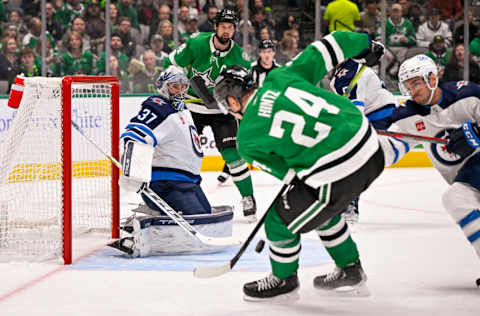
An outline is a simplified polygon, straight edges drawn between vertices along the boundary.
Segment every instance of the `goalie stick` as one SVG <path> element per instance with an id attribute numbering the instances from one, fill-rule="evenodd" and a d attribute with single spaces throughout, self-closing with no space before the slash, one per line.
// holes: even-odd
<path id="1" fill-rule="evenodd" d="M 448 143 L 448 139 L 443 138 L 433 137 L 403 133 L 390 131 L 382 130 L 376 130 L 376 131 L 378 135 L 395 137 L 398 138 L 402 138 L 416 140 L 424 142 L 433 143 L 447 144 Z"/>
<path id="2" fill-rule="evenodd" d="M 212 237 L 201 234 L 170 206 L 153 191 L 149 188 L 147 183 L 143 183 L 141 191 L 144 194 L 160 209 L 165 213 L 183 229 L 190 235 L 200 240 L 202 243 L 215 246 L 228 246 L 240 244 L 242 242 L 231 237 Z M 121 164 L 113 157 L 107 153 L 87 135 L 84 132 L 76 123 L 72 121 L 72 126 L 93 145 L 109 159 L 115 166 L 121 170 Z"/>
<path id="3" fill-rule="evenodd" d="M 196 267 L 193 272 L 194 276 L 198 278 L 210 278 L 219 276 L 231 271 L 247 248 L 260 228 L 263 224 L 269 211 L 272 207 L 275 202 L 285 191 L 289 186 L 289 184 L 284 184 L 277 195 L 273 200 L 270 206 L 268 207 L 266 212 L 258 222 L 246 240 L 233 258 L 228 262 L 220 266 L 204 266 Z"/>

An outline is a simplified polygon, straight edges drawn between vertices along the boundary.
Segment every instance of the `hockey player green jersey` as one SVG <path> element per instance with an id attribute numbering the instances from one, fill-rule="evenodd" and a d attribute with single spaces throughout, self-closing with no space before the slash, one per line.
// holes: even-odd
<path id="1" fill-rule="evenodd" d="M 215 85 L 215 81 L 221 72 L 229 66 L 235 65 L 239 65 L 249 69 L 251 64 L 242 57 L 243 51 L 233 40 L 229 49 L 225 51 L 217 51 L 213 43 L 214 33 L 206 33 L 202 32 L 192 36 L 183 44 L 179 46 L 176 50 L 169 54 L 169 57 L 164 59 L 164 67 L 166 68 L 172 64 L 186 68 L 187 76 L 189 79 L 197 75 L 202 77 L 207 87 L 211 91 Z M 198 98 L 191 86 L 188 93 L 191 97 Z"/>
<path id="2" fill-rule="evenodd" d="M 350 175 L 367 162 L 379 147 L 378 141 L 365 116 L 348 99 L 316 86 L 324 75 L 346 59 L 358 55 L 370 45 L 366 34 L 346 32 L 335 32 L 310 45 L 290 63 L 283 67 L 272 70 L 261 88 L 251 97 L 239 128 L 237 139 L 240 155 L 249 162 L 283 180 L 290 177 L 293 171 L 300 177 L 309 174 L 315 174 L 304 181 L 315 188 L 320 184 L 331 183 Z"/>

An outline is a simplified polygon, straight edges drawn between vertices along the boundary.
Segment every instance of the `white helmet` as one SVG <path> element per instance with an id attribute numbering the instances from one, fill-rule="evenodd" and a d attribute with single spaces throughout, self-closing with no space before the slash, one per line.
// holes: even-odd
<path id="1" fill-rule="evenodd" d="M 438 70 L 436 65 L 432 59 L 425 55 L 421 54 L 410 58 L 404 61 L 400 66 L 398 75 L 399 81 L 399 87 L 402 94 L 408 96 L 410 95 L 410 91 L 405 87 L 404 82 L 412 78 L 420 77 L 424 80 L 431 92 L 430 97 L 427 103 L 430 103 L 432 98 L 433 98 L 434 92 L 438 85 Z M 432 72 L 437 78 L 436 82 L 434 86 L 430 86 L 430 82 L 429 77 Z"/>
<path id="2" fill-rule="evenodd" d="M 166 98 L 170 100 L 173 107 L 178 111 L 184 110 L 185 104 L 184 102 L 186 93 L 189 87 L 189 81 L 182 68 L 172 65 L 165 70 L 161 73 L 155 84 L 159 95 Z M 182 83 L 182 88 L 180 92 L 173 95 L 169 87 L 170 84 L 174 84 L 177 83 Z"/>

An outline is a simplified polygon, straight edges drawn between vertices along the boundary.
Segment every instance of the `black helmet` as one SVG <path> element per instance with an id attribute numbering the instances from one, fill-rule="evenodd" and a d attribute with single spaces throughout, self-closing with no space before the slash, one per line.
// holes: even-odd
<path id="1" fill-rule="evenodd" d="M 248 72 L 248 70 L 243 67 L 237 65 L 233 65 L 224 70 L 217 79 L 215 87 L 213 91 L 214 97 L 218 104 L 221 111 L 225 114 L 229 113 L 229 108 L 227 100 L 227 97 L 230 96 L 234 97 L 240 101 L 241 97 L 251 90 L 256 88 L 256 85 L 253 79 L 252 74 Z"/>
<path id="2" fill-rule="evenodd" d="M 234 11 L 230 9 L 222 9 L 221 11 L 217 12 L 216 16 L 214 20 L 214 24 L 218 25 L 221 22 L 226 22 L 234 24 L 236 26 L 237 26 L 238 20 L 238 18 Z"/>
<path id="3" fill-rule="evenodd" d="M 275 44 L 272 40 L 268 39 L 265 39 L 260 41 L 258 49 L 266 49 L 270 48 L 274 50 L 275 50 Z"/>

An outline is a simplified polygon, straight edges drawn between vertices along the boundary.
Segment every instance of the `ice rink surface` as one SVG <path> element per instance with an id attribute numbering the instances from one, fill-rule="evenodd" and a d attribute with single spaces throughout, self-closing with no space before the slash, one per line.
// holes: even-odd
<path id="1" fill-rule="evenodd" d="M 255 260 L 265 266 L 267 260 L 266 249 L 260 255 L 251 252 L 239 261 L 239 269 L 214 279 L 195 279 L 188 265 L 181 267 L 175 257 L 149 258 L 151 265 L 147 265 L 140 259 L 122 259 L 127 264 L 119 267 L 114 255 L 110 261 L 108 251 L 97 242 L 93 247 L 77 247 L 74 254 L 76 258 L 72 267 L 66 267 L 55 261 L 36 263 L 13 262 L 0 264 L 0 316 L 21 315 L 103 315 L 276 315 L 399 315 L 403 316 L 418 315 L 480 315 L 480 290 L 475 285 L 475 280 L 480 277 L 480 261 L 460 230 L 443 209 L 440 198 L 447 185 L 435 170 L 427 169 L 387 169 L 362 196 L 360 202 L 360 222 L 352 227 L 352 235 L 358 246 L 363 266 L 369 278 L 367 284 L 372 294 L 368 297 L 328 297 L 314 289 L 312 281 L 315 275 L 332 271 L 333 263 L 320 254 L 323 250 L 316 235 L 311 233 L 303 236 L 306 246 L 301 255 L 311 261 L 298 272 L 301 285 L 299 301 L 284 303 L 249 303 L 242 300 L 242 287 L 244 283 L 266 276 L 266 269 L 254 269 L 255 264 L 243 265 L 242 261 Z M 216 173 L 203 173 L 204 180 L 202 185 L 212 205 L 234 204 L 237 210 L 234 219 L 234 235 L 244 240 L 254 226 L 245 222 L 239 211 L 240 196 L 230 180 L 223 186 L 217 186 Z M 261 216 L 282 184 L 262 172 L 253 172 L 254 191 Z M 138 198 L 131 194 L 122 196 L 122 215 L 126 215 Z M 231 258 L 230 254 L 215 254 L 208 258 L 208 262 L 222 264 Z M 101 254 L 105 257 L 101 266 L 88 267 L 85 263 Z M 166 269 L 170 261 L 173 269 Z M 263 228 L 258 237 L 264 236 Z M 206 259 L 192 258 L 201 262 Z M 163 265 L 154 265 L 162 260 Z"/>

